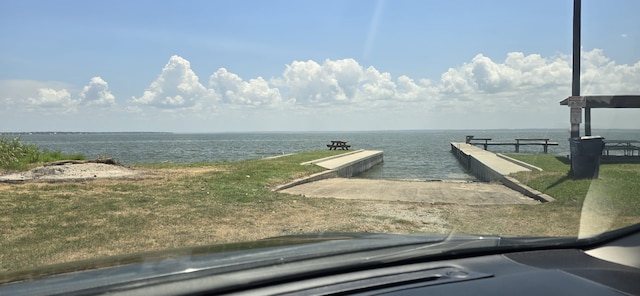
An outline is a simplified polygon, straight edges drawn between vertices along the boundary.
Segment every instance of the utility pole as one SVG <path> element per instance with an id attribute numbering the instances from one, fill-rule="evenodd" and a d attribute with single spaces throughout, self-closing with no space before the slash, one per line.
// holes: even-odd
<path id="1" fill-rule="evenodd" d="M 581 42 L 581 0 L 574 0 L 573 17 L 573 40 L 572 69 L 572 97 L 580 97 L 580 64 Z M 580 124 L 582 117 L 582 108 L 574 108 L 570 108 L 571 126 L 571 138 L 580 138 Z"/>

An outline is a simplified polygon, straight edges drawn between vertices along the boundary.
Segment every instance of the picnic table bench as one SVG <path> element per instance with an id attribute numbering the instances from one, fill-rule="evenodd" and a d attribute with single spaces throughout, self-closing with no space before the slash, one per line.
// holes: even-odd
<path id="1" fill-rule="evenodd" d="M 605 140 L 605 145 L 603 151 L 603 156 L 610 157 L 610 151 L 623 151 L 623 156 L 635 156 L 636 152 L 640 157 L 640 147 L 632 144 L 636 143 L 640 143 L 640 140 Z"/>
<path id="2" fill-rule="evenodd" d="M 544 153 L 548 153 L 548 146 L 551 145 L 559 145 L 556 143 L 549 143 L 550 139 L 548 138 L 516 138 L 515 150 L 517 154 L 519 151 L 519 146 L 522 145 L 543 145 L 544 147 Z M 520 143 L 521 141 L 526 143 Z"/>
<path id="3" fill-rule="evenodd" d="M 485 151 L 489 146 L 506 145 L 515 147 L 515 152 L 518 153 L 521 145 L 536 145 L 543 146 L 544 153 L 548 153 L 548 146 L 555 146 L 560 145 L 556 142 L 550 142 L 550 138 L 519 138 L 515 139 L 515 142 L 490 142 L 493 138 L 477 138 L 473 136 L 466 136 L 466 143 L 474 145 L 482 145 Z"/>
<path id="4" fill-rule="evenodd" d="M 469 144 L 478 144 L 476 143 L 472 143 L 472 141 L 484 141 L 483 146 L 484 146 L 484 150 L 487 150 L 489 143 L 487 142 L 492 140 L 492 138 L 479 138 L 472 136 L 467 136 L 466 139 L 466 143 Z"/>
<path id="5" fill-rule="evenodd" d="M 329 149 L 330 150 L 336 150 L 339 148 L 343 150 L 350 150 L 348 149 L 352 146 L 350 145 L 348 145 L 346 141 L 331 141 L 331 144 L 327 144 L 327 146 Z"/>

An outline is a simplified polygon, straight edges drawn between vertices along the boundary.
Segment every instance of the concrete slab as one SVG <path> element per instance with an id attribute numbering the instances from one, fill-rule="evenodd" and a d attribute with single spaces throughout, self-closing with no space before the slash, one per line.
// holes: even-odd
<path id="1" fill-rule="evenodd" d="M 498 154 L 485 150 L 470 144 L 457 142 L 451 142 L 451 148 L 453 153 L 464 166 L 477 178 L 483 181 L 500 182 L 510 188 L 531 198 L 544 202 L 554 201 L 554 198 L 531 188 L 508 176 L 510 173 L 536 170 L 541 172 L 542 169 L 520 161 Z"/>
<path id="2" fill-rule="evenodd" d="M 500 157 L 495 153 L 488 151 L 470 144 L 464 143 L 451 143 L 456 147 L 464 153 L 473 157 L 479 161 L 492 169 L 501 175 L 508 175 L 512 173 L 523 171 L 531 171 L 529 168 L 519 165 L 506 159 Z"/>
<path id="3" fill-rule="evenodd" d="M 372 150 L 362 150 L 354 153 L 344 154 L 339 156 L 341 157 L 336 157 L 322 161 L 314 162 L 314 164 L 327 169 L 334 170 L 338 169 L 358 161 L 374 156 L 384 153 L 382 151 Z"/>
<path id="4" fill-rule="evenodd" d="M 440 182 L 398 181 L 349 178 L 332 178 L 299 185 L 280 191 L 281 192 L 309 197 L 366 200 L 400 201 L 478 205 L 503 204 L 539 204 L 539 202 L 527 197 L 500 184 L 473 182 Z"/>

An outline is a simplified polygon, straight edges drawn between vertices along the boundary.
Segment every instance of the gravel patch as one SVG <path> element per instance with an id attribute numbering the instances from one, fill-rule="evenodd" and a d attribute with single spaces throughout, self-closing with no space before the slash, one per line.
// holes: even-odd
<path id="1" fill-rule="evenodd" d="M 36 182 L 40 181 L 44 182 L 61 181 L 86 180 L 94 179 L 117 178 L 126 178 L 136 176 L 140 172 L 119 165 L 100 163 L 85 162 L 87 163 L 69 163 L 57 165 L 41 166 L 28 171 L 15 173 L 6 174 L 0 176 L 0 182 L 14 183 L 17 182 Z"/>

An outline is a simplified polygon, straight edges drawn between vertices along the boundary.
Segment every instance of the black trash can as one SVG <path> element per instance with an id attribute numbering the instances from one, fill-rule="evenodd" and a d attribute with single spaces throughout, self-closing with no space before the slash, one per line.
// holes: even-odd
<path id="1" fill-rule="evenodd" d="M 574 178 L 590 178 L 597 179 L 599 175 L 600 160 L 605 143 L 604 142 L 604 138 L 600 136 L 587 136 L 579 138 L 571 138 L 570 141 L 571 163 L 571 173 Z"/>

